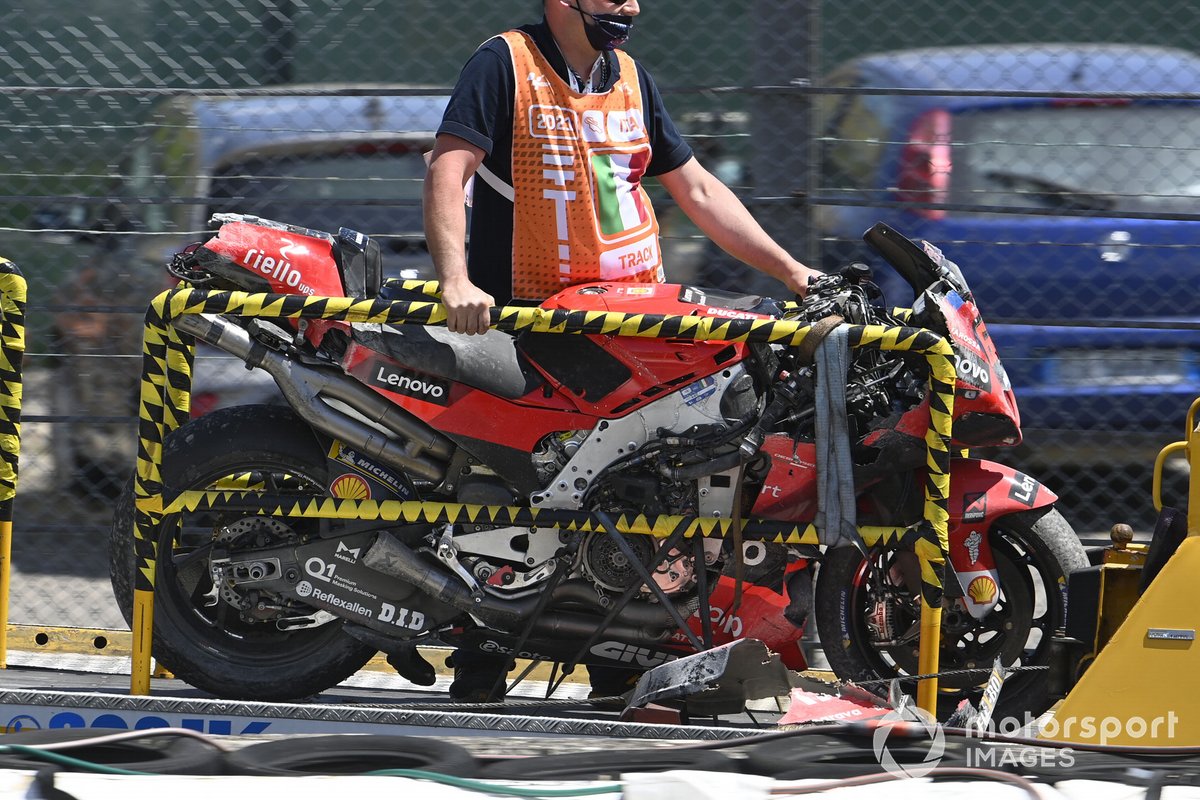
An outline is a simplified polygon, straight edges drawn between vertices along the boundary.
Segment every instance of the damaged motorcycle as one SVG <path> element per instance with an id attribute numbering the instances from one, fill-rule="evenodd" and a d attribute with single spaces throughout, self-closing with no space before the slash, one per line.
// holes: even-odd
<path id="1" fill-rule="evenodd" d="M 164 496 L 190 490 L 249 489 L 280 497 L 441 502 L 449 517 L 404 522 L 287 518 L 214 505 L 164 518 L 158 526 L 153 655 L 180 679 L 221 697 L 284 700 L 312 695 L 340 683 L 380 650 L 410 666 L 414 646 L 431 641 L 536 660 L 645 668 L 743 636 L 761 639 L 791 667 L 803 667 L 798 642 L 811 615 L 830 665 L 840 678 L 862 681 L 917 674 L 921 569 L 913 549 L 863 547 L 854 526 L 912 527 L 923 521 L 929 417 L 928 363 L 913 352 L 862 347 L 822 350 L 815 334 L 799 345 L 493 330 L 470 338 L 433 325 L 393 325 L 206 314 L 178 316 L 175 328 L 271 374 L 287 404 L 222 409 L 185 424 L 167 437 L 161 461 Z M 1054 507 L 1056 495 L 1031 476 L 965 454 L 965 448 L 1018 444 L 1020 414 L 962 271 L 936 249 L 877 224 L 864 237 L 912 283 L 918 299 L 911 310 L 887 308 L 865 265 L 853 265 L 815 280 L 801 304 L 674 284 L 596 283 L 569 287 L 542 303 L 542 309 L 809 322 L 832 338 L 840 323 L 928 328 L 951 341 L 957 362 L 940 666 L 958 672 L 940 682 L 948 700 L 976 694 L 997 657 L 1005 666 L 1047 667 L 1065 612 L 1065 579 L 1087 561 L 1078 538 Z M 380 249 L 369 237 L 344 228 L 335 235 L 244 215 L 221 214 L 216 235 L 176 256 L 170 271 L 196 289 L 428 302 L 427 286 L 381 281 Z M 621 533 L 617 520 L 724 519 L 733 533 L 758 520 L 836 532 L 818 545 L 788 545 L 750 536 L 666 537 Z M 128 619 L 133 608 L 135 502 L 131 483 L 116 510 L 110 543 L 113 591 Z M 1039 712 L 1050 704 L 1044 672 L 1019 671 L 1009 678 L 1000 703 L 1004 713 Z M 534 513 L 579 512 L 598 522 L 589 527 L 540 523 Z M 838 488 L 818 479 L 831 465 L 827 452 L 844 461 Z"/>

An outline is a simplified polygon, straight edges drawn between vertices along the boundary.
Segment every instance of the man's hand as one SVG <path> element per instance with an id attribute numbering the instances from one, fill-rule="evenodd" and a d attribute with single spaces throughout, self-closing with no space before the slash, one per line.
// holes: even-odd
<path id="1" fill-rule="evenodd" d="M 489 309 L 495 305 L 494 298 L 469 281 L 443 283 L 441 299 L 447 313 L 447 326 L 450 331 L 471 335 L 484 333 L 490 328 L 491 322 Z"/>
<path id="2" fill-rule="evenodd" d="M 810 282 L 824 273 L 806 266 L 791 258 L 791 263 L 787 265 L 787 273 L 783 280 L 789 289 L 801 298 L 806 296 Z"/>

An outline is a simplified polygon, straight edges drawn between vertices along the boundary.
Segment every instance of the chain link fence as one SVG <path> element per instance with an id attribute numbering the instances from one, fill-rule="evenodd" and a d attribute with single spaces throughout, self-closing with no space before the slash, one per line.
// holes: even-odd
<path id="1" fill-rule="evenodd" d="M 990 322 L 1030 425 L 1022 448 L 986 455 L 1015 464 L 1062 494 L 1062 512 L 1083 532 L 1103 531 L 1118 520 L 1151 529 L 1150 464 L 1161 445 L 1181 437 L 1186 406 L 1200 390 L 1199 342 L 1184 318 L 1200 318 L 1191 286 L 1200 184 L 1200 73 L 1191 54 L 1064 46 L 1047 52 L 1036 41 L 1189 47 L 1192 15 L 1182 3 L 1150 2 L 1134 10 L 1109 0 L 1065 4 L 755 0 L 735 6 L 649 0 L 628 49 L 652 70 L 674 116 L 705 164 L 735 188 L 771 232 L 793 252 L 825 268 L 864 258 L 857 237 L 875 218 L 934 242 L 963 267 Z M 380 238 L 391 274 L 429 269 L 420 227 L 421 158 L 458 71 L 476 45 L 499 30 L 539 17 L 542 4 L 371 0 L 97 0 L 73 5 L 18 2 L 0 8 L 0 60 L 7 73 L 0 99 L 7 134 L 0 143 L 0 252 L 20 265 L 29 280 L 29 336 L 20 486 L 15 510 L 13 622 L 122 627 L 108 588 L 106 542 L 111 507 L 133 464 L 141 318 L 149 298 L 168 285 L 162 266 L 171 253 L 202 236 L 210 212 L 235 209 L 321 228 L 353 227 Z M 664 197 L 658 197 L 670 277 L 752 288 L 755 279 L 713 249 Z M 223 403 L 271 400 L 273 388 L 212 353 L 198 354 L 195 406 L 200 412 Z M 1166 499 L 1181 503 L 1187 472 L 1172 464 Z M 870 53 L 931 47 L 919 56 L 861 60 Z"/>

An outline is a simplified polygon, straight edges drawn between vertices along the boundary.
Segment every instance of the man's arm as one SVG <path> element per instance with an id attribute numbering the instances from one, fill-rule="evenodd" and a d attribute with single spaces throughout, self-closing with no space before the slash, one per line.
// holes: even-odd
<path id="1" fill-rule="evenodd" d="M 809 280 L 821 274 L 794 259 L 766 233 L 734 193 L 692 157 L 679 167 L 658 177 L 679 206 L 706 236 L 732 256 L 783 282 L 798 295 L 806 294 Z"/>
<path id="2" fill-rule="evenodd" d="M 423 187 L 423 210 L 426 241 L 441 285 L 442 301 L 447 311 L 447 327 L 454 332 L 471 334 L 482 333 L 490 327 L 489 308 L 494 305 L 494 298 L 473 284 L 468 275 L 465 245 L 466 233 L 465 186 L 477 169 L 485 154 L 483 150 L 456 136 L 441 133 L 437 138 Z"/>

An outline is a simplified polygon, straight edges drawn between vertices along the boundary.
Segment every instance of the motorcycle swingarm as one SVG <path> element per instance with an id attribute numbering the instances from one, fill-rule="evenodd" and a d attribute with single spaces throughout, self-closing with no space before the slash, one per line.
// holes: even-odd
<path id="1" fill-rule="evenodd" d="M 1004 516 L 1053 505 L 1058 496 L 1035 479 L 1008 466 L 979 459 L 956 459 L 951 462 L 948 537 L 950 565 L 957 577 L 965 606 L 974 618 L 981 619 L 989 613 L 999 600 L 999 579 L 988 535 L 993 525 Z"/>
<path id="2" fill-rule="evenodd" d="M 375 539 L 376 533 L 366 532 L 343 537 L 317 540 L 305 544 L 234 553 L 225 561 L 213 560 L 222 570 L 224 581 L 232 581 L 239 594 L 256 590 L 276 593 L 395 638 L 410 638 L 435 628 L 462 614 L 457 609 L 434 600 L 403 581 L 368 568 L 360 562 Z"/>

